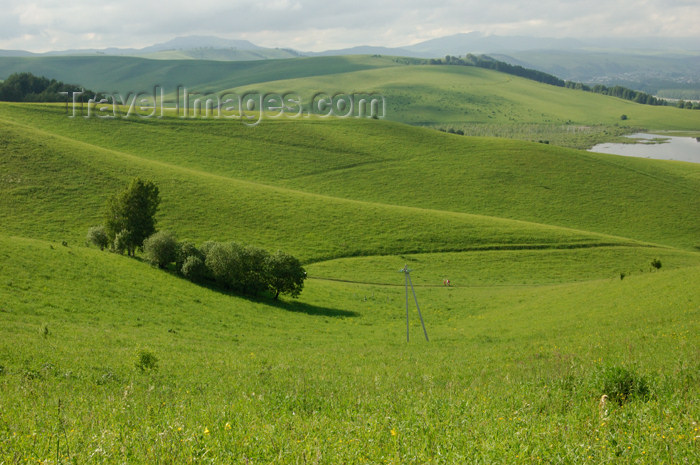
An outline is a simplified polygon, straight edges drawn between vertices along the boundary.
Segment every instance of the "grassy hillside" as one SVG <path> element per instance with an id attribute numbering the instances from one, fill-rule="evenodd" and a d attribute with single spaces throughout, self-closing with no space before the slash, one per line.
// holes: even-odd
<path id="1" fill-rule="evenodd" d="M 323 76 L 312 76 L 267 83 L 263 88 L 278 92 L 293 89 L 302 94 L 311 95 L 318 90 L 357 92 L 374 90 L 385 95 L 388 103 L 387 115 L 389 119 L 414 124 L 429 124 L 438 123 L 449 125 L 476 123 L 520 124 L 525 123 L 545 123 L 562 125 L 568 122 L 577 125 L 620 124 L 620 115 L 625 114 L 629 117 L 624 124 L 661 129 L 669 128 L 697 130 L 700 119 L 698 114 L 673 108 L 648 106 L 606 96 L 548 85 L 486 69 L 464 66 L 406 65 L 354 71 Z M 259 88 L 263 85 L 256 82 L 255 87 Z"/>
<path id="2" fill-rule="evenodd" d="M 29 461 L 88 463 L 219 461 L 259 463 L 293 463 L 305 460 L 321 463 L 458 463 L 475 460 L 492 463 L 563 461 L 577 463 L 648 463 L 699 458 L 695 442 L 698 387 L 697 331 L 700 295 L 692 284 L 700 278 L 700 267 L 614 279 L 533 287 L 423 288 L 417 290 L 432 342 L 423 343 L 414 313 L 411 345 L 403 342 L 402 288 L 309 281 L 301 303 L 270 304 L 232 297 L 190 284 L 134 260 L 73 246 L 0 236 L 0 335 L 0 408 L 0 458 L 6 462 Z M 651 385 L 650 401 L 635 399 L 621 407 L 611 402 L 604 413 L 597 407 L 606 366 L 625 366 Z M 136 365 L 143 350 L 157 357 L 157 369 L 139 370 Z M 390 269 L 385 280 L 401 283 L 402 277 Z M 474 270 L 486 283 L 491 279 Z"/>
<path id="3" fill-rule="evenodd" d="M 14 72 L 26 71 L 108 92 L 150 91 L 157 84 L 173 97 L 177 85 L 183 85 L 191 91 L 217 93 L 227 91 L 296 92 L 304 97 L 307 105 L 316 92 L 378 92 L 387 98 L 387 119 L 411 124 L 463 130 L 470 134 L 497 135 L 535 141 L 545 139 L 560 145 L 586 147 L 630 129 L 619 129 L 622 114 L 626 115 L 625 126 L 636 128 L 697 130 L 700 125 L 700 113 L 672 108 L 642 105 L 620 99 L 542 84 L 521 78 L 475 67 L 416 65 L 415 59 L 373 56 L 318 57 L 238 62 L 195 60 L 153 60 L 131 57 L 0 57 L 0 79 Z"/>
<path id="4" fill-rule="evenodd" d="M 102 207 L 109 196 L 132 177 L 138 175 L 152 179 L 159 185 L 164 200 L 161 212 L 161 227 L 173 229 L 182 236 L 199 241 L 210 239 L 235 239 L 265 247 L 282 247 L 309 261 L 340 256 L 468 249 L 476 247 L 506 246 L 577 245 L 632 242 L 631 240 L 549 226 L 453 212 L 386 205 L 378 203 L 342 199 L 261 184 L 147 159 L 125 152 L 119 152 L 29 128 L 8 123 L 3 130 L 4 155 L 2 159 L 4 178 L 0 208 L 13 221 L 2 224 L 2 231 L 12 234 L 82 243 L 88 226 L 101 223 Z"/>
<path id="5" fill-rule="evenodd" d="M 387 121 L 344 119 L 265 120 L 255 128 L 218 120 L 67 118 L 62 105 L 1 104 L 0 114 L 0 463 L 411 463 L 630 463 L 694 463 L 700 459 L 697 445 L 699 406 L 700 254 L 700 165 L 627 158 L 500 139 L 462 137 Z M 136 175 L 156 181 L 163 199 L 157 225 L 189 240 L 233 240 L 295 254 L 304 260 L 309 276 L 300 299 L 275 302 L 244 297 L 193 284 L 141 261 L 82 246 L 88 227 L 100 223 L 104 201 Z M 397 270 L 408 263 L 431 342 L 424 341 L 415 309 L 410 306 L 410 341 L 407 345 L 403 277 Z M 635 383 L 632 393 L 618 404 L 612 400 L 622 369 Z M 612 399 L 599 406 L 603 393 Z"/>
<path id="6" fill-rule="evenodd" d="M 226 211 L 236 211 L 237 218 L 249 209 L 256 219 L 241 221 L 232 216 L 212 221 L 212 228 L 192 228 L 191 224 L 207 221 L 204 207 L 196 217 L 178 214 L 185 234 L 198 239 L 209 231 L 220 236 L 223 226 L 234 234 L 260 234 L 257 227 L 278 218 L 273 207 L 260 217 L 255 192 L 303 192 L 338 198 L 380 204 L 422 208 L 427 215 L 458 217 L 462 214 L 476 214 L 558 226 L 687 248 L 700 245 L 700 166 L 688 163 L 673 163 L 589 153 L 542 145 L 495 139 L 468 138 L 378 121 L 344 120 L 265 120 L 260 127 L 249 128 L 232 121 L 162 119 L 158 120 L 67 119 L 61 106 L 2 104 L 0 118 L 16 136 L 15 146 L 33 145 L 35 141 L 56 134 L 71 157 L 81 156 L 105 169 L 110 163 L 94 163 L 97 151 L 119 171 L 123 169 L 119 158 L 134 156 L 155 176 L 162 165 L 181 167 L 212 182 L 238 185 L 247 194 L 231 194 L 212 201 L 206 191 L 188 194 L 186 198 L 206 196 L 205 206 L 213 201 Z M 361 244 L 361 237 L 375 235 L 345 231 L 334 237 L 334 254 L 347 247 L 347 254 L 386 252 L 395 248 Z M 460 250 L 474 243 L 499 243 L 500 238 L 464 239 L 470 234 L 455 234 L 455 243 L 431 238 L 430 250 Z M 85 197 L 92 205 L 89 216 L 77 223 L 82 228 L 98 220 L 99 207 L 109 192 L 99 181 Z M 300 222 L 293 214 L 290 221 L 314 238 L 316 216 Z M 386 229 L 378 242 L 398 244 L 406 238 Z M 74 172 L 70 162 L 63 167 L 75 183 L 84 183 L 84 177 Z M 367 220 L 353 219 L 358 228 L 374 231 L 371 216 Z M 421 228 L 409 226 L 410 222 L 396 228 L 406 234 L 420 234 Z M 284 234 L 264 229 L 261 238 L 269 235 L 279 240 Z M 249 198 L 252 206 L 241 209 L 244 198 Z M 22 185 L 6 184 L 22 193 Z M 24 169 L 36 174 L 34 166 L 28 165 Z M 308 207 L 297 202 L 300 213 Z M 167 214 L 163 224 L 173 224 Z M 21 235 L 21 229 L 5 229 Z M 71 231 L 71 239 L 83 231 Z M 71 141 L 79 141 L 74 152 Z M 28 142 L 22 138 L 34 134 Z M 418 246 L 404 246 L 417 251 Z"/>
<path id="7" fill-rule="evenodd" d="M 141 91 L 149 91 L 158 84 L 168 92 L 174 92 L 178 85 L 182 85 L 193 91 L 209 91 L 218 92 L 233 87 L 267 81 L 345 72 L 375 67 L 383 67 L 396 65 L 391 59 L 363 57 L 324 57 L 233 62 L 227 61 L 173 59 L 153 59 L 111 56 L 63 56 L 57 57 L 0 57 L 0 80 L 14 73 L 26 71 L 67 82 L 79 84 L 96 91 L 127 93 Z"/>

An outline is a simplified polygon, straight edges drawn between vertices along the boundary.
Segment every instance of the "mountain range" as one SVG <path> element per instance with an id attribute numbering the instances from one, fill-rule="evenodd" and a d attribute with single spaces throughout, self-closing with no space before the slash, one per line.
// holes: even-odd
<path id="1" fill-rule="evenodd" d="M 142 48 L 77 49 L 39 53 L 17 50 L 0 50 L 0 57 L 93 56 L 129 56 L 152 59 L 179 60 L 246 61 L 317 56 L 360 55 L 385 55 L 418 58 L 436 58 L 448 55 L 462 56 L 468 53 L 488 54 L 508 63 L 547 72 L 565 80 L 595 84 L 620 85 L 669 98 L 700 99 L 700 44 L 693 38 L 663 38 L 651 37 L 629 38 L 553 38 L 489 35 L 479 32 L 470 32 L 446 36 L 400 47 L 390 47 L 366 45 L 317 52 L 301 51 L 288 48 L 263 47 L 246 40 L 228 39 L 212 36 L 184 36 Z M 7 77 L 0 72 L 0 79 Z"/>

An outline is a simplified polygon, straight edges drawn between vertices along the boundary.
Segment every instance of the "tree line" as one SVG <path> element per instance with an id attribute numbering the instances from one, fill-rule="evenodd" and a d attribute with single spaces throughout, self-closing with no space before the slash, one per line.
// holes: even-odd
<path id="1" fill-rule="evenodd" d="M 66 102 L 67 96 L 82 88 L 77 85 L 64 83 L 55 79 L 49 79 L 45 77 L 39 77 L 27 72 L 11 74 L 7 79 L 0 83 L 0 101 L 21 102 Z M 96 94 L 89 90 L 83 90 L 90 95 Z M 68 92 L 69 94 L 61 94 L 61 92 Z"/>
<path id="2" fill-rule="evenodd" d="M 271 253 L 263 249 L 234 242 L 224 242 L 206 241 L 198 247 L 189 241 L 178 241 L 176 235 L 169 231 L 157 231 L 155 217 L 160 201 L 158 188 L 153 182 L 135 178 L 125 190 L 114 195 L 107 201 L 103 225 L 90 228 L 87 235 L 87 241 L 101 249 L 134 256 L 137 250 L 142 250 L 145 260 L 162 269 L 170 270 L 195 283 L 211 283 L 223 289 L 250 295 L 271 294 L 275 300 L 283 293 L 296 298 L 302 291 L 306 273 L 298 259 L 282 251 Z"/>
<path id="3" fill-rule="evenodd" d="M 680 108 L 693 109 L 700 109 L 700 103 L 684 102 L 673 103 L 644 92 L 634 90 L 621 86 L 608 87 L 601 84 L 591 86 L 578 82 L 566 81 L 545 72 L 523 67 L 519 65 L 514 65 L 498 60 L 486 55 L 467 54 L 463 57 L 456 57 L 448 55 L 443 59 L 430 59 L 427 63 L 435 65 L 453 65 L 472 66 L 489 69 L 551 85 L 563 87 L 612 96 L 642 104 L 670 106 L 674 105 Z"/>

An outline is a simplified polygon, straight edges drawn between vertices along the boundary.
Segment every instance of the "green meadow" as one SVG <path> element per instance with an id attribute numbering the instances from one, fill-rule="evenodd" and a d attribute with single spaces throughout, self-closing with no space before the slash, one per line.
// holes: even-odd
<path id="1" fill-rule="evenodd" d="M 357 464 L 550 463 L 585 464 L 694 463 L 700 461 L 700 195 L 700 165 L 597 154 L 557 146 L 500 138 L 459 136 L 391 121 L 329 118 L 265 119 L 256 127 L 216 119 L 68 118 L 63 105 L 0 103 L 0 464 L 117 463 Z M 697 130 L 699 112 L 637 105 L 607 97 L 540 85 L 481 69 L 407 66 L 387 58 L 328 58 L 328 74 L 278 84 L 301 92 L 332 85 L 371 86 L 397 97 L 396 120 L 413 123 L 477 122 L 612 125 L 626 112 L 633 123 L 656 129 Z M 197 285 L 144 262 L 85 246 L 87 229 L 101 222 L 105 201 L 136 176 L 152 180 L 161 188 L 158 226 L 190 241 L 231 240 L 298 255 L 309 273 L 301 297 L 277 302 L 231 294 L 205 285 Z M 410 290 L 408 341 L 403 266 L 408 265 L 430 341 L 425 340 Z M 482 108 L 499 101 L 492 119 L 470 104 L 467 95 L 480 96 Z M 426 90 L 447 100 L 413 101 Z M 275 61 L 234 66 L 272 67 Z M 264 82 L 264 69 L 248 83 Z"/>
<path id="2" fill-rule="evenodd" d="M 386 98 L 385 116 L 388 120 L 433 128 L 459 130 L 469 135 L 499 137 L 548 143 L 575 148 L 587 148 L 624 134 L 646 130 L 687 130 L 696 134 L 700 125 L 700 113 L 668 107 L 654 107 L 592 93 L 548 85 L 486 69 L 465 66 L 423 65 L 421 60 L 398 57 L 374 55 L 315 57 L 245 61 L 216 61 L 189 59 L 153 59 L 109 56 L 45 57 L 0 57 L 0 79 L 16 72 L 27 71 L 72 83 L 77 83 L 95 91 L 118 94 L 126 99 L 130 92 L 152 92 L 155 85 L 164 90 L 169 103 L 175 100 L 178 86 L 191 92 L 197 92 L 199 97 L 221 95 L 231 92 L 245 94 L 250 92 L 292 94 L 299 96 L 307 110 L 316 94 L 376 93 Z"/>

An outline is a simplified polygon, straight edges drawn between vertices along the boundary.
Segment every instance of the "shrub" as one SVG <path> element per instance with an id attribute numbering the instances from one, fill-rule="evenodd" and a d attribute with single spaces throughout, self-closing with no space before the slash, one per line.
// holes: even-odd
<path id="1" fill-rule="evenodd" d="M 620 118 L 622 121 L 623 119 L 623 121 L 628 119 L 628 116 L 626 114 L 622 114 Z"/>
<path id="2" fill-rule="evenodd" d="M 161 268 L 165 268 L 169 264 L 177 260 L 179 251 L 179 245 L 174 234 L 168 231 L 159 231 L 148 237 L 143 243 L 145 258 L 151 263 L 156 265 Z"/>
<path id="3" fill-rule="evenodd" d="M 188 257 L 198 257 L 203 262 L 204 258 L 205 258 L 201 251 L 197 249 L 193 243 L 187 241 L 183 241 L 178 244 L 178 251 L 176 261 L 176 269 L 181 270 L 185 262 Z"/>
<path id="4" fill-rule="evenodd" d="M 647 400 L 650 395 L 650 389 L 648 381 L 646 379 L 623 367 L 608 367 L 603 370 L 599 377 L 599 386 L 612 402 L 614 401 L 621 405 L 633 399 Z"/>
<path id="5" fill-rule="evenodd" d="M 205 264 L 203 260 L 199 257 L 193 255 L 189 255 L 185 260 L 180 270 L 183 276 L 189 280 L 193 282 L 197 282 L 202 281 L 206 277 L 207 273 L 207 269 Z"/>
<path id="6" fill-rule="evenodd" d="M 651 266 L 656 269 L 658 270 L 659 269 L 662 267 L 662 264 L 660 260 L 658 259 L 653 259 L 651 262 Z"/>
<path id="7" fill-rule="evenodd" d="M 151 352 L 147 350 L 143 349 L 137 353 L 136 363 L 135 364 L 136 368 L 143 372 L 157 369 L 158 360 L 156 356 Z"/>
<path id="8" fill-rule="evenodd" d="M 116 253 L 122 254 L 130 248 L 129 244 L 131 243 L 130 236 L 131 236 L 130 232 L 126 230 L 123 230 L 116 234 L 114 239 L 113 248 Z"/>
<path id="9" fill-rule="evenodd" d="M 110 242 L 104 226 L 97 226 L 89 228 L 87 235 L 87 242 L 96 246 L 103 250 L 108 247 Z"/>
<path id="10" fill-rule="evenodd" d="M 211 273 L 214 280 L 223 287 L 232 289 L 239 288 L 242 281 L 240 261 L 240 252 L 242 248 L 240 245 L 234 242 L 228 243 L 215 243 L 207 247 L 205 263 L 206 267 Z"/>

